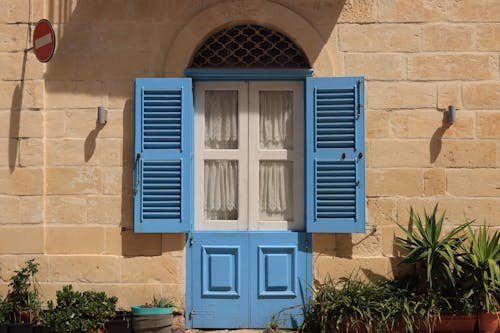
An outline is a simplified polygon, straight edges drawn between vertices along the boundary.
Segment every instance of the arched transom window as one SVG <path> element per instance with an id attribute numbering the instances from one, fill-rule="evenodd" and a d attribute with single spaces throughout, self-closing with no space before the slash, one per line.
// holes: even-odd
<path id="1" fill-rule="evenodd" d="M 282 33 L 263 26 L 252 24 L 241 24 L 224 29 L 210 36 L 196 51 L 191 64 L 190 68 L 310 68 L 310 65 L 304 52 L 298 47 L 296 43 Z"/>

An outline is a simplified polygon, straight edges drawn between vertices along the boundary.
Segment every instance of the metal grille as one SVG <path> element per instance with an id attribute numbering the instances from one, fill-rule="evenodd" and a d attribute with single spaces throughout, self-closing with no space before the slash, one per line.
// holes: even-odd
<path id="1" fill-rule="evenodd" d="M 206 41 L 196 52 L 191 65 L 192 68 L 219 68 L 223 67 L 244 68 L 310 68 L 307 58 L 304 53 L 294 42 L 284 35 L 271 29 L 257 25 L 248 24 L 244 25 L 239 25 L 222 30 L 209 37 Z"/>

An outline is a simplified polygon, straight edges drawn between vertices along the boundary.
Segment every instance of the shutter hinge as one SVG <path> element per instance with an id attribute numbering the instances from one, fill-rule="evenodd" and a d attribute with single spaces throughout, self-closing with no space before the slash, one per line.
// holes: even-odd
<path id="1" fill-rule="evenodd" d="M 190 236 L 189 241 L 189 246 L 190 248 L 193 246 L 194 240 L 193 242 L 193 238 L 194 237 Z"/>
<path id="2" fill-rule="evenodd" d="M 192 320 L 193 314 L 194 311 L 192 309 L 189 313 L 188 318 L 189 316 L 189 320 Z"/>
<path id="3" fill-rule="evenodd" d="M 356 180 L 356 184 L 355 182 L 356 187 L 360 187 L 360 181 L 358 180 Z"/>
<path id="4" fill-rule="evenodd" d="M 305 248 L 307 252 L 309 249 L 309 240 L 306 240 L 305 243 Z"/>

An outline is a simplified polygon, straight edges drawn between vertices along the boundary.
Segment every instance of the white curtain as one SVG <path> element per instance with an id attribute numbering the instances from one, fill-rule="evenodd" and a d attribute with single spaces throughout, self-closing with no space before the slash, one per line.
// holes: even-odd
<path id="1" fill-rule="evenodd" d="M 207 91 L 205 97 L 205 147 L 213 149 L 238 149 L 238 95 L 237 91 Z"/>
<path id="2" fill-rule="evenodd" d="M 259 118 L 260 122 L 260 147 L 267 149 L 288 149 L 293 148 L 293 93 L 290 91 L 260 91 L 259 95 L 260 103 L 260 114 Z"/>
<path id="3" fill-rule="evenodd" d="M 204 181 L 205 215 L 208 220 L 234 220 L 238 219 L 238 165 L 236 161 L 218 160 L 206 160 L 204 168 Z"/>
<path id="4" fill-rule="evenodd" d="M 293 203 L 292 164 L 288 162 L 272 161 L 260 162 L 259 177 L 259 198 L 260 218 L 264 220 L 289 220 L 293 215 Z"/>

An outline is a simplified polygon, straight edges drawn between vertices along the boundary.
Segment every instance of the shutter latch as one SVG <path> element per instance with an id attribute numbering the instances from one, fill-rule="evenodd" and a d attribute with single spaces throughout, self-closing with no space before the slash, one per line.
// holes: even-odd
<path id="1" fill-rule="evenodd" d="M 362 106 L 360 102 L 359 101 L 359 97 L 361 85 L 361 80 L 358 80 L 357 83 L 357 87 L 358 101 L 356 107 L 356 119 L 358 119 L 361 115 L 361 108 Z"/>

